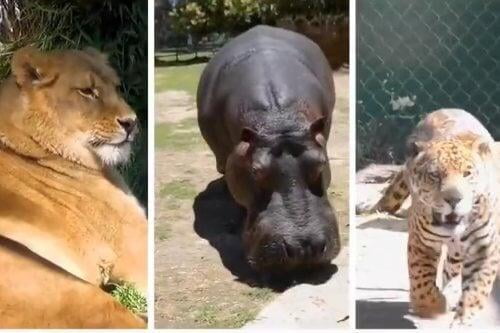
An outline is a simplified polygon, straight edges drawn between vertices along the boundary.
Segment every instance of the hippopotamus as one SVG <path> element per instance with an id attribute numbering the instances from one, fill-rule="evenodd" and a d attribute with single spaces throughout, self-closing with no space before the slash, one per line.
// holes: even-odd
<path id="1" fill-rule="evenodd" d="M 340 248 L 337 216 L 327 197 L 327 188 L 332 180 L 326 146 L 329 135 L 335 98 L 331 68 L 319 47 L 305 36 L 283 29 L 266 26 L 257 26 L 229 41 L 209 62 L 202 73 L 197 92 L 198 122 L 203 137 L 215 156 L 217 169 L 224 177 L 228 189 L 235 201 L 247 210 L 242 235 L 243 248 L 249 264 L 258 271 L 282 271 L 329 264 L 338 253 Z"/>

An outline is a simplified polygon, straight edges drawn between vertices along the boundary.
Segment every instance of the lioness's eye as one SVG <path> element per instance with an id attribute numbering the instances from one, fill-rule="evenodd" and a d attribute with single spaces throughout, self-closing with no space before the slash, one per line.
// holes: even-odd
<path id="1" fill-rule="evenodd" d="M 468 171 L 464 171 L 463 173 L 463 177 L 467 177 L 471 175 L 471 172 L 467 170 Z"/>
<path id="2" fill-rule="evenodd" d="M 78 89 L 78 92 L 83 96 L 87 98 L 96 99 L 99 97 L 98 90 L 93 88 L 81 88 L 83 89 Z"/>

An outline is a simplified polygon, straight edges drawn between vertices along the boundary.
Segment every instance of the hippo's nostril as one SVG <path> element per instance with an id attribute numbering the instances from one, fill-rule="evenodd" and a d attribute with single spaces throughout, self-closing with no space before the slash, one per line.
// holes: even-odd
<path id="1" fill-rule="evenodd" d="M 286 256 L 290 259 L 294 258 L 294 251 L 293 249 L 288 243 L 284 242 L 284 247 Z"/>
<path id="2" fill-rule="evenodd" d="M 327 242 L 324 238 L 320 238 L 314 242 L 314 255 L 317 256 L 322 256 L 326 253 L 327 249 Z"/>

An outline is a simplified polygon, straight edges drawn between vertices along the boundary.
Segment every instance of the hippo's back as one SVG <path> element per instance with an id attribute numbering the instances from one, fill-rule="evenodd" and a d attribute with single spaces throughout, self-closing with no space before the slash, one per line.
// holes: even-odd
<path id="1" fill-rule="evenodd" d="M 297 78 L 304 77 L 306 81 L 314 81 L 323 90 L 328 93 L 321 97 L 325 99 L 325 104 L 332 105 L 334 100 L 333 82 L 329 65 L 320 48 L 313 42 L 304 36 L 284 29 L 265 26 L 257 26 L 240 35 L 229 42 L 214 56 L 205 69 L 200 80 L 197 97 L 198 107 L 201 114 L 220 108 L 218 99 L 240 94 L 252 99 L 252 94 L 256 95 L 260 94 L 255 90 L 264 85 L 264 80 L 272 80 L 277 81 L 278 89 L 285 99 L 290 96 L 295 97 L 300 86 Z M 306 87 L 308 82 L 303 82 Z"/>

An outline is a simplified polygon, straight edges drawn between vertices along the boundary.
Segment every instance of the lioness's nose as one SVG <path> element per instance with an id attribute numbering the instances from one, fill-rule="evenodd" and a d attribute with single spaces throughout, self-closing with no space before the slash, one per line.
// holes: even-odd
<path id="1" fill-rule="evenodd" d="M 137 126 L 137 118 L 124 118 L 120 119 L 117 119 L 117 121 L 120 125 L 126 132 L 128 134 L 132 133 L 136 128 Z"/>

